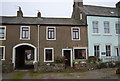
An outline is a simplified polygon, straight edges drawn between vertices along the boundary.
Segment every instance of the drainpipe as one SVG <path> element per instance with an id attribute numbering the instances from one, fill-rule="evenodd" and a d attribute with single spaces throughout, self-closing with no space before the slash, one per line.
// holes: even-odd
<path id="1" fill-rule="evenodd" d="M 38 29 L 38 62 L 39 60 L 39 29 L 40 25 L 37 25 Z"/>

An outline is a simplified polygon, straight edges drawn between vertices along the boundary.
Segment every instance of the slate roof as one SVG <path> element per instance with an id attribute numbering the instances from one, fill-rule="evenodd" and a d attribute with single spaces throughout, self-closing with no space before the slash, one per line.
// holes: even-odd
<path id="1" fill-rule="evenodd" d="M 117 8 L 107 7 L 98 6 L 88 5 L 84 5 L 83 7 L 79 7 L 79 9 L 87 15 L 93 15 L 102 16 L 106 16 L 117 17 L 118 15 L 118 9 Z"/>
<path id="2" fill-rule="evenodd" d="M 1 25 L 2 24 L 17 24 L 15 25 L 19 24 L 23 24 L 26 25 L 24 24 L 28 25 L 26 24 L 35 25 L 39 25 L 37 24 L 42 25 L 59 25 L 70 26 L 74 26 L 87 25 L 85 24 L 81 21 L 70 18 L 45 18 L 41 17 L 43 18 L 33 17 L 11 17 L 1 16 L 0 19 L 2 19 Z"/>

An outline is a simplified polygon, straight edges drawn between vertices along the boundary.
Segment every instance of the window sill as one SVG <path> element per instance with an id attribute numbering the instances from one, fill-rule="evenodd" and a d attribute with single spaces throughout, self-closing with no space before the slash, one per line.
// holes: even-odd
<path id="1" fill-rule="evenodd" d="M 46 62 L 55 62 L 53 61 L 43 61 Z"/>
<path id="2" fill-rule="evenodd" d="M 57 40 L 55 39 L 45 39 L 48 40 Z"/>
<path id="3" fill-rule="evenodd" d="M 30 40 L 30 38 L 28 39 L 24 39 L 20 38 L 20 40 Z"/>
<path id="4" fill-rule="evenodd" d="M 87 60 L 85 59 L 74 59 L 77 60 Z"/>
<path id="5" fill-rule="evenodd" d="M 112 36 L 112 34 L 102 34 L 105 36 Z"/>
<path id="6" fill-rule="evenodd" d="M 101 36 L 101 34 L 99 33 L 92 33 L 93 36 Z"/>
<path id="7" fill-rule="evenodd" d="M 7 40 L 5 39 L 0 39 L 1 40 Z"/>
<path id="8" fill-rule="evenodd" d="M 120 36 L 120 34 L 116 34 L 116 36 Z"/>
<path id="9" fill-rule="evenodd" d="M 1 59 L 1 61 L 5 61 L 5 59 Z"/>
<path id="10" fill-rule="evenodd" d="M 81 39 L 71 39 L 74 41 L 79 41 Z"/>

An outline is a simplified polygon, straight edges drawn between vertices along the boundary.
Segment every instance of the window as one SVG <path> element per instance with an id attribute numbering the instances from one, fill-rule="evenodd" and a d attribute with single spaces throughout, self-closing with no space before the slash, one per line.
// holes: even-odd
<path id="1" fill-rule="evenodd" d="M 21 39 L 26 39 L 24 40 L 30 39 L 30 27 L 28 26 L 22 26 L 21 29 Z"/>
<path id="2" fill-rule="evenodd" d="M 54 57 L 53 53 L 54 55 L 53 48 L 45 48 L 44 51 L 44 62 L 54 62 L 54 58 L 53 60 Z"/>
<path id="3" fill-rule="evenodd" d="M 72 40 L 80 40 L 80 28 L 72 28 Z"/>
<path id="4" fill-rule="evenodd" d="M 116 48 L 117 57 L 118 56 L 120 56 L 119 50 L 120 50 L 119 48 Z"/>
<path id="5" fill-rule="evenodd" d="M 4 46 L 0 46 L 0 60 L 5 60 L 5 47 Z"/>
<path id="6" fill-rule="evenodd" d="M 109 22 L 105 21 L 104 24 L 104 33 L 110 33 L 110 31 Z"/>
<path id="7" fill-rule="evenodd" d="M 95 21 L 91 22 L 93 23 L 93 33 L 99 33 L 98 22 L 99 21 Z"/>
<path id="8" fill-rule="evenodd" d="M 120 23 L 116 23 L 115 25 L 116 29 L 116 34 L 120 34 Z"/>
<path id="9" fill-rule="evenodd" d="M 75 59 L 86 59 L 86 49 L 74 49 Z"/>
<path id="10" fill-rule="evenodd" d="M 5 40 L 6 38 L 6 27 L 4 26 L 0 26 L 0 40 Z"/>
<path id="11" fill-rule="evenodd" d="M 95 56 L 99 57 L 100 53 L 100 50 L 99 45 L 94 45 L 94 56 Z"/>
<path id="12" fill-rule="evenodd" d="M 47 35 L 46 33 L 47 40 L 56 40 L 56 32 L 55 27 L 47 27 Z"/>
<path id="13" fill-rule="evenodd" d="M 111 56 L 111 46 L 110 45 L 106 45 L 106 56 Z"/>

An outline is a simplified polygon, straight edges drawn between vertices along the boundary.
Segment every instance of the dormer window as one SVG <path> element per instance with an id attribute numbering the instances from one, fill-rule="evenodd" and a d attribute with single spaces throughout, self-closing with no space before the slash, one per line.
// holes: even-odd
<path id="1" fill-rule="evenodd" d="M 82 12 L 81 14 L 80 12 L 80 20 L 84 19 L 82 18 L 83 16 Z"/>
<path id="2" fill-rule="evenodd" d="M 113 14 L 116 13 L 112 11 L 109 13 Z"/>

